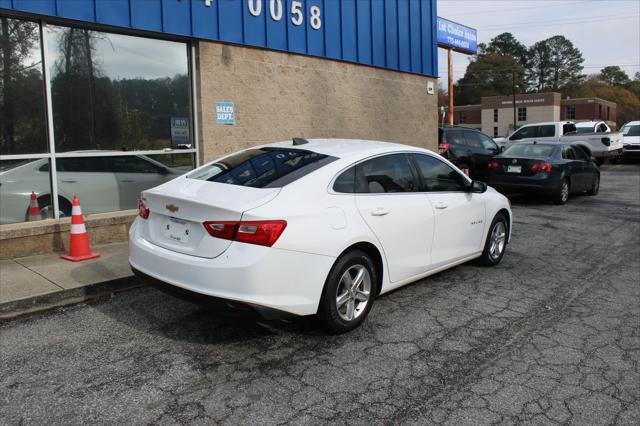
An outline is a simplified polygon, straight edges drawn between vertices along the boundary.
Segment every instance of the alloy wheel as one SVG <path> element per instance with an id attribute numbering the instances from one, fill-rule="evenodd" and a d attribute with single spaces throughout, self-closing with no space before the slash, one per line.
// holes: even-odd
<path id="1" fill-rule="evenodd" d="M 371 278 L 368 270 L 363 265 L 357 264 L 351 266 L 342 274 L 336 290 L 336 306 L 338 314 L 343 321 L 351 321 L 357 318 L 364 312 L 371 297 Z"/>
<path id="2" fill-rule="evenodd" d="M 491 259 L 495 260 L 499 259 L 504 249 L 506 241 L 506 227 L 503 221 L 497 221 L 491 233 L 490 240 L 489 251 L 489 255 Z"/>

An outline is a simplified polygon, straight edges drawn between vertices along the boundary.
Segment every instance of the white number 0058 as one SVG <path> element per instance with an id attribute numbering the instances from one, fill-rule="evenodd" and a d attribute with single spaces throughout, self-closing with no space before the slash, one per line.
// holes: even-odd
<path id="1" fill-rule="evenodd" d="M 301 1 L 297 0 L 292 0 L 291 5 L 290 13 L 292 25 L 299 26 L 303 24 L 304 20 L 303 6 Z M 271 18 L 275 21 L 279 21 L 282 19 L 283 11 L 283 0 L 264 0 L 269 2 L 269 13 Z M 322 24 L 321 19 L 321 9 L 316 5 L 314 5 L 309 8 L 309 14 L 310 26 L 316 30 L 320 29 Z M 256 17 L 261 15 L 263 8 L 263 0 L 247 0 L 248 8 L 251 15 Z"/>

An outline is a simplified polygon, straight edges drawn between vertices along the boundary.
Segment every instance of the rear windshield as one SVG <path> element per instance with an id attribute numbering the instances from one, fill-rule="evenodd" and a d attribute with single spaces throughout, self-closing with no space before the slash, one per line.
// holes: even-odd
<path id="1" fill-rule="evenodd" d="M 518 145 L 516 144 L 511 146 L 502 153 L 502 156 L 516 157 L 533 158 L 546 158 L 550 157 L 552 153 L 556 146 L 552 145 L 530 144 Z"/>
<path id="2" fill-rule="evenodd" d="M 262 148 L 258 149 L 251 149 L 234 154 L 220 161 L 212 163 L 186 176 L 189 178 L 256 188 L 277 188 L 282 187 L 336 160 L 337 158 L 305 150 L 276 148 Z"/>

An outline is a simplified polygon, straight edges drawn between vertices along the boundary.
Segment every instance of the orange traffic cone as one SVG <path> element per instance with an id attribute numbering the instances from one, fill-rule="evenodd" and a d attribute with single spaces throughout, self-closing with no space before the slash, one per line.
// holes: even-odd
<path id="1" fill-rule="evenodd" d="M 72 207 L 72 215 L 70 229 L 70 247 L 69 254 L 60 256 L 63 259 L 73 261 L 81 261 L 99 257 L 100 253 L 92 253 L 89 244 L 88 237 L 84 223 L 79 201 L 78 200 L 77 196 L 74 196 Z"/>
<path id="2" fill-rule="evenodd" d="M 30 198 L 29 208 L 28 213 L 28 220 L 31 221 L 37 221 L 42 219 L 41 214 L 41 213 L 37 200 L 36 194 L 32 191 Z"/>

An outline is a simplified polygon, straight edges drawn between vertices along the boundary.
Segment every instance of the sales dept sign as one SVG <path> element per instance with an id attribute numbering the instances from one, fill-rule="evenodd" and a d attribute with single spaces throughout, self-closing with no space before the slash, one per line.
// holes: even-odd
<path id="1" fill-rule="evenodd" d="M 477 30 L 439 17 L 437 19 L 437 40 L 438 46 L 451 49 L 464 53 L 477 54 Z"/>
<path id="2" fill-rule="evenodd" d="M 221 125 L 234 125 L 236 120 L 235 115 L 235 106 L 233 102 L 216 102 L 216 124 Z"/>

